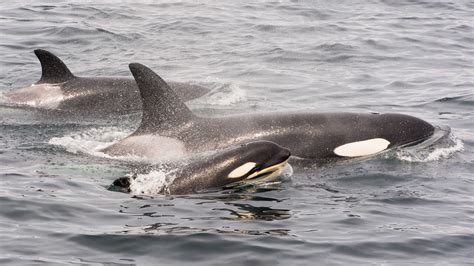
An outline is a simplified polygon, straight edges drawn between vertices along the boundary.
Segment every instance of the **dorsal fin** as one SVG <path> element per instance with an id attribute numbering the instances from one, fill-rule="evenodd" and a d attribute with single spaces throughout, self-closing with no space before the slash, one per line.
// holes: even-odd
<path id="1" fill-rule="evenodd" d="M 179 97 L 169 86 L 163 79 L 150 69 L 145 66 L 138 63 L 131 63 L 129 67 L 137 83 L 142 103 L 142 119 L 138 132 L 162 131 L 171 130 L 182 125 L 191 120 L 194 116 L 193 114 Z"/>
<path id="2" fill-rule="evenodd" d="M 37 49 L 33 51 L 38 58 L 41 64 L 42 70 L 42 74 L 41 78 L 37 83 L 61 83 L 69 80 L 75 77 L 74 76 L 63 62 L 58 57 L 51 53 L 45 50 Z"/>

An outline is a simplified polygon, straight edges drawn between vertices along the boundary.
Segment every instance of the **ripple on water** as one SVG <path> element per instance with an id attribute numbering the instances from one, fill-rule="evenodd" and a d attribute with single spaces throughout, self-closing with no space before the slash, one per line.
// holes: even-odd
<path id="1" fill-rule="evenodd" d="M 472 87 L 472 1 L 381 0 L 351 6 L 337 1 L 301 2 L 296 1 L 188 3 L 184 2 L 103 4 L 99 3 L 27 3 L 0 1 L 0 52 L 0 92 L 34 83 L 39 78 L 40 66 L 31 50 L 41 48 L 54 51 L 79 75 L 130 75 L 127 63 L 142 62 L 164 76 L 208 86 L 213 92 L 189 104 L 200 114 L 215 115 L 290 109 L 324 111 L 395 112 L 411 114 L 435 124 L 446 124 L 452 128 L 452 138 L 447 135 L 434 142 L 364 160 L 307 169 L 296 168 L 292 178 L 272 187 L 230 191 L 226 190 L 186 196 L 136 196 L 106 190 L 113 180 L 129 172 L 134 158 L 110 159 L 99 150 L 125 136 L 135 128 L 141 115 L 85 119 L 56 113 L 37 112 L 0 105 L 0 264 L 166 264 L 184 264 L 307 265 L 311 262 L 334 265 L 373 264 L 471 264 L 474 235 L 472 227 L 473 178 Z"/>

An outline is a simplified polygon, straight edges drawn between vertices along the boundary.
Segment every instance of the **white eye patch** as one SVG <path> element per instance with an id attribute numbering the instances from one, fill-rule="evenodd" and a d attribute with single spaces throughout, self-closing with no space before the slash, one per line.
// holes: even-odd
<path id="1" fill-rule="evenodd" d="M 228 174 L 228 178 L 238 178 L 243 176 L 246 174 L 256 166 L 256 163 L 254 162 L 248 162 L 244 164 L 235 169 L 230 173 Z"/>
<path id="2" fill-rule="evenodd" d="M 349 143 L 339 146 L 333 150 L 336 155 L 346 157 L 354 157 L 365 156 L 377 153 L 382 151 L 386 149 L 390 144 L 390 142 L 382 138 L 376 138 L 372 139 Z"/>

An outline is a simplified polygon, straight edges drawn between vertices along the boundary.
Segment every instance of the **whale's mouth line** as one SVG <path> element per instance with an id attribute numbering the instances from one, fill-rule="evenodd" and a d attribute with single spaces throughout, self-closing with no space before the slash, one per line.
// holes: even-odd
<path id="1" fill-rule="evenodd" d="M 253 173 L 246 178 L 246 180 L 252 180 L 261 179 L 263 176 L 266 179 L 270 178 L 269 176 L 275 177 L 279 175 L 287 164 L 289 159 L 287 159 L 279 163 L 275 164 Z"/>
<path id="2" fill-rule="evenodd" d="M 289 157 L 285 159 L 285 160 L 255 172 L 250 175 L 245 179 L 228 185 L 223 188 L 232 188 L 245 187 L 251 185 L 256 185 L 270 182 L 274 181 L 277 177 L 281 175 L 283 171 L 288 164 Z"/>

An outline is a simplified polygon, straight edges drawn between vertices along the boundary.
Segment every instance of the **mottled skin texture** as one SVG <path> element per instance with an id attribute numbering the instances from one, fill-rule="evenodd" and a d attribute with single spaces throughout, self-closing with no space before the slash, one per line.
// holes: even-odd
<path id="1" fill-rule="evenodd" d="M 334 153 L 335 148 L 344 144 L 359 141 L 375 138 L 382 138 L 391 142 L 388 148 L 406 145 L 425 140 L 433 134 L 434 128 L 425 121 L 411 116 L 396 114 L 365 114 L 343 113 L 296 113 L 292 114 L 278 113 L 269 113 L 256 115 L 234 116 L 215 118 L 207 118 L 197 117 L 175 129 L 158 131 L 151 128 L 139 130 L 132 135 L 155 134 L 176 138 L 184 143 L 188 152 L 199 152 L 207 150 L 219 149 L 227 146 L 255 140 L 268 140 L 289 148 L 296 157 L 314 160 L 328 160 L 338 158 Z"/>
<path id="2" fill-rule="evenodd" d="M 420 142 L 431 136 L 434 131 L 433 126 L 422 120 L 411 116 L 399 114 L 367 114 L 345 113 L 270 113 L 250 115 L 242 115 L 214 118 L 197 117 L 191 112 L 173 91 L 161 78 L 148 68 L 139 64 L 131 64 L 130 68 L 138 84 L 144 107 L 141 126 L 131 135 L 136 137 L 142 135 L 153 134 L 175 138 L 184 143 L 187 152 L 198 152 L 222 148 L 228 146 L 255 140 L 269 140 L 290 149 L 293 155 L 305 159 L 327 161 L 342 158 L 334 153 L 334 149 L 338 146 L 353 142 L 376 138 L 383 138 L 390 142 L 389 148 Z M 121 154 L 126 154 L 126 149 L 120 142 L 104 150 L 105 152 L 116 155 Z M 160 143 L 150 143 L 150 148 L 160 149 Z"/>

